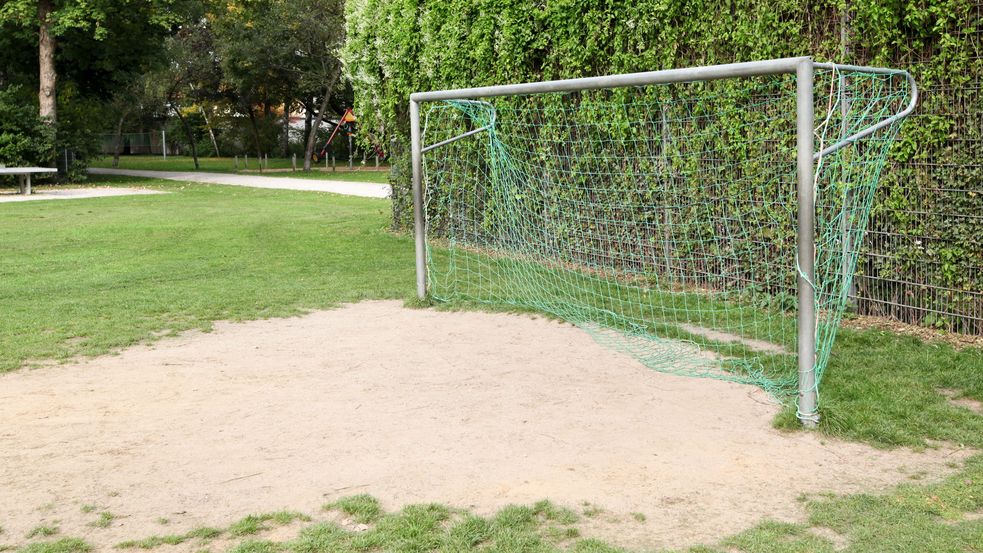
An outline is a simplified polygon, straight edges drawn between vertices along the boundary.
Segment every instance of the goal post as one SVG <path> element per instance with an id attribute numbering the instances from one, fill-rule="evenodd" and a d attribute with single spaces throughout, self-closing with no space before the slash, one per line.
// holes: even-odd
<path id="1" fill-rule="evenodd" d="M 810 57 L 791 58 L 573 79 L 413 93 L 409 105 L 418 297 L 506 304 L 544 310 L 589 330 L 601 342 L 628 351 L 653 369 L 759 384 L 778 396 L 795 395 L 799 419 L 808 427 L 818 423 L 818 387 L 844 306 L 877 180 L 900 123 L 914 108 L 918 97 L 912 77 L 905 71 L 814 62 Z M 853 87 L 846 102 L 845 82 Z M 794 177 L 794 189 L 783 186 Z"/>

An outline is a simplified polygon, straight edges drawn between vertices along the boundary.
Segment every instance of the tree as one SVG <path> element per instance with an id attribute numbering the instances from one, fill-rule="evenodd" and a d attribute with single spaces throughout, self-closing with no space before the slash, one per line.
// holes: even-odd
<path id="1" fill-rule="evenodd" d="M 344 40 L 343 2 L 339 0 L 266 0 L 238 1 L 232 0 L 216 13 L 216 45 L 228 89 L 235 92 L 238 99 L 237 109 L 248 117 L 256 154 L 260 155 L 273 144 L 272 135 L 279 130 L 283 133 L 280 139 L 287 140 L 289 108 L 296 103 L 304 104 L 308 113 L 315 112 L 314 131 L 307 133 L 304 168 L 310 170 L 310 159 L 316 140 L 316 130 L 326 115 L 331 97 L 340 81 L 342 68 L 337 54 Z M 276 108 L 282 109 L 282 126 L 271 123 Z"/>
<path id="2" fill-rule="evenodd" d="M 196 136 L 181 109 L 196 107 L 201 110 L 201 102 L 210 95 L 218 95 L 221 87 L 221 70 L 217 59 L 213 33 L 207 19 L 203 17 L 196 21 L 185 24 L 172 36 L 165 41 L 165 51 L 168 64 L 158 75 L 159 83 L 157 98 L 163 103 L 177 116 L 188 141 L 196 169 L 200 168 L 198 156 Z"/>
<path id="3" fill-rule="evenodd" d="M 297 70 L 300 74 L 299 82 L 301 87 L 310 92 L 309 97 L 314 98 L 320 95 L 320 104 L 315 116 L 311 130 L 307 133 L 303 168 L 305 172 L 311 170 L 311 160 L 316 143 L 317 130 L 322 123 L 331 98 L 341 78 L 342 64 L 339 58 L 339 52 L 345 40 L 344 11 L 343 2 L 323 2 L 319 0 L 284 0 L 287 10 L 294 15 L 292 21 Z"/>
<path id="4" fill-rule="evenodd" d="M 237 96 L 236 109 L 248 118 L 256 155 L 261 156 L 275 144 L 276 125 L 272 122 L 275 107 L 282 105 L 285 112 L 292 101 L 298 78 L 294 65 L 291 31 L 288 21 L 295 16 L 284 9 L 282 0 L 257 0 L 253 1 L 230 1 L 223 11 L 218 12 L 215 23 L 216 47 L 221 63 L 225 85 Z"/>
<path id="5" fill-rule="evenodd" d="M 38 82 L 39 116 L 53 126 L 57 120 L 57 96 L 58 72 L 56 66 L 56 50 L 58 38 L 73 29 L 84 30 L 99 40 L 108 36 L 110 14 L 119 18 L 119 14 L 137 12 L 147 17 L 156 25 L 166 28 L 177 21 L 176 13 L 169 10 L 176 0 L 156 0 L 145 3 L 144 9 L 137 9 L 125 0 L 7 0 L 0 8 L 0 24 L 9 23 L 37 30 L 38 58 Z"/>

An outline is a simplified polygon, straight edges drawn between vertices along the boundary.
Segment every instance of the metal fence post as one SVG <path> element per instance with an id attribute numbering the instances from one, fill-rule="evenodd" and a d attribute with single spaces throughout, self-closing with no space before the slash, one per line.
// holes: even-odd
<path id="1" fill-rule="evenodd" d="M 798 231 L 797 242 L 798 338 L 798 390 L 797 415 L 805 427 L 813 428 L 817 425 L 819 418 L 817 409 L 818 395 L 815 368 L 815 348 L 816 330 L 814 281 L 815 230 L 814 165 L 813 157 L 814 143 L 814 100 L 813 96 L 814 70 L 812 58 L 799 61 L 796 70 L 797 170 Z"/>
<path id="2" fill-rule="evenodd" d="M 414 213 L 416 276 L 417 295 L 421 300 L 426 298 L 427 289 L 425 227 L 423 204 L 422 177 L 422 142 L 420 126 L 419 102 L 410 100 L 411 142 L 412 182 Z"/>

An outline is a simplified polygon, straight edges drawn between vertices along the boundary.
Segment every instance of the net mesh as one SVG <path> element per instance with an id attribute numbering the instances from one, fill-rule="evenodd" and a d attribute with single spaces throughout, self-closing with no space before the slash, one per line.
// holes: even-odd
<path id="1" fill-rule="evenodd" d="M 671 373 L 710 377 L 754 384 L 781 398 L 794 394 L 797 381 L 796 140 L 794 75 L 775 76 L 444 102 L 426 105 L 422 143 L 434 144 L 483 127 L 487 130 L 428 151 L 423 158 L 429 294 L 440 301 L 488 303 L 547 312 L 587 330 L 600 343 L 630 353 L 650 368 Z M 819 385 L 844 308 L 877 181 L 898 128 L 896 123 L 816 161 L 815 304 L 817 318 L 815 372 Z M 903 110 L 911 92 L 905 79 L 898 75 L 816 70 L 816 151 Z"/>

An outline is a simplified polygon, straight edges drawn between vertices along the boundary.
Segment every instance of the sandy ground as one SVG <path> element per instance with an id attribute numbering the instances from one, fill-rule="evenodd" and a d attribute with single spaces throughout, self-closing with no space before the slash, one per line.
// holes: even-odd
<path id="1" fill-rule="evenodd" d="M 391 186 L 374 183 L 295 178 L 219 173 L 138 170 L 99 168 L 90 168 L 89 173 L 96 174 L 132 176 L 194 182 L 273 189 L 329 192 L 345 195 L 375 198 L 388 198 L 391 194 Z"/>
<path id="2" fill-rule="evenodd" d="M 766 519 L 799 520 L 805 515 L 796 497 L 801 493 L 881 490 L 923 470 L 937 478 L 970 452 L 941 449 L 922 453 L 876 450 L 863 445 L 825 440 L 813 433 L 782 433 L 770 428 L 777 406 L 756 388 L 711 380 L 680 377 L 650 371 L 625 355 L 602 348 L 580 330 L 565 324 L 527 316 L 404 309 L 399 302 L 367 302 L 295 318 L 218 325 L 212 333 L 192 333 L 76 364 L 17 371 L 0 377 L 0 543 L 15 543 L 38 523 L 58 521 L 62 535 L 81 536 L 106 552 L 120 540 L 188 530 L 197 525 L 223 526 L 245 515 L 286 508 L 314 514 L 324 502 L 355 493 L 373 493 L 388 509 L 415 502 L 439 501 L 488 513 L 508 503 L 530 503 L 545 497 L 574 508 L 587 500 L 606 510 L 584 532 L 624 545 L 654 547 L 713 541 Z M 80 513 L 86 503 L 119 516 L 106 530 L 86 526 L 97 515 Z M 641 524 L 627 515 L 642 512 L 648 519 Z M 172 522 L 165 528 L 155 521 L 162 516 Z"/>
<path id="3" fill-rule="evenodd" d="M 89 198 L 132 195 L 160 194 L 166 192 L 145 189 L 125 187 L 90 187 L 86 188 L 35 188 L 30 195 L 22 195 L 13 190 L 9 193 L 0 193 L 0 203 L 45 200 L 55 200 Z"/>

